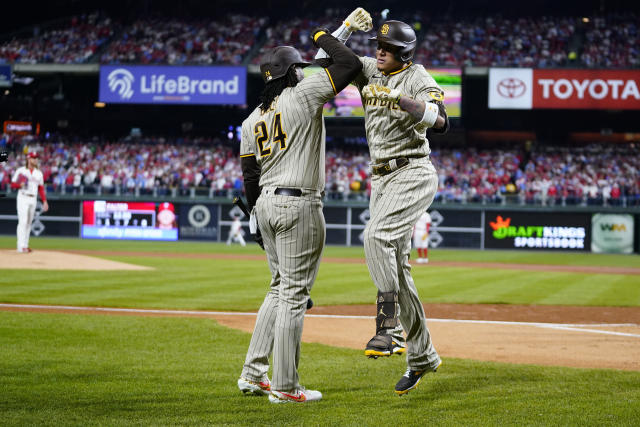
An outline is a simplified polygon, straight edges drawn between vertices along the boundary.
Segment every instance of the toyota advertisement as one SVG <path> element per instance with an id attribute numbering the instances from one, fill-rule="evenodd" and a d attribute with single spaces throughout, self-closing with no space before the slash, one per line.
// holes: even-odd
<path id="1" fill-rule="evenodd" d="M 497 249 L 550 250 L 575 251 L 589 251 L 591 247 L 591 215 L 587 214 L 537 213 L 532 213 L 513 211 L 486 212 L 484 225 L 485 233 L 485 247 Z"/>
<path id="2" fill-rule="evenodd" d="M 106 103 L 163 104 L 216 104 L 241 105 L 246 103 L 246 68 L 226 66 L 196 67 L 149 66 L 100 66 L 99 101 Z"/>
<path id="3" fill-rule="evenodd" d="M 635 110 L 640 109 L 640 71 L 628 70 L 592 70 L 548 69 L 500 69 L 492 68 L 489 72 L 489 109 L 596 109 Z"/>

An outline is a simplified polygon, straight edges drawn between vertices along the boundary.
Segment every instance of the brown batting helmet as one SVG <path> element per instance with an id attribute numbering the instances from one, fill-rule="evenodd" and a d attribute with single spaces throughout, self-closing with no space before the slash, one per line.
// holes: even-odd
<path id="1" fill-rule="evenodd" d="M 399 48 L 394 57 L 401 62 L 409 62 L 413 57 L 416 46 L 416 35 L 411 26 L 401 21 L 390 20 L 383 23 L 378 30 L 376 36 L 369 39 L 370 40 L 388 44 Z"/>
<path id="2" fill-rule="evenodd" d="M 296 65 L 302 67 L 310 66 L 310 63 L 303 60 L 298 50 L 290 46 L 278 46 L 267 51 L 261 58 L 260 69 L 264 82 L 267 83 L 284 76 L 292 65 Z"/>

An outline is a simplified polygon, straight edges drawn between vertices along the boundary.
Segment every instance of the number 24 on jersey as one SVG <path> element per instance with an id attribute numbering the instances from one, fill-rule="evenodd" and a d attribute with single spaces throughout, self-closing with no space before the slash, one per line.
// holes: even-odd
<path id="1" fill-rule="evenodd" d="M 269 135 L 267 126 L 265 121 L 257 122 L 254 128 L 254 133 L 259 151 L 261 157 L 269 156 L 272 151 L 272 146 L 279 144 L 281 151 L 287 148 L 286 142 L 287 136 L 282 127 L 281 113 L 276 113 L 273 119 L 271 137 Z"/>

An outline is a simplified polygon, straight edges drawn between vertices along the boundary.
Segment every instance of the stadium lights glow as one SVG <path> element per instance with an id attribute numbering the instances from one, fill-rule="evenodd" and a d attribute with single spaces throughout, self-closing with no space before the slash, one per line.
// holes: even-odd
<path id="1" fill-rule="evenodd" d="M 95 102 L 94 105 L 95 108 L 103 108 L 107 105 L 103 102 Z"/>

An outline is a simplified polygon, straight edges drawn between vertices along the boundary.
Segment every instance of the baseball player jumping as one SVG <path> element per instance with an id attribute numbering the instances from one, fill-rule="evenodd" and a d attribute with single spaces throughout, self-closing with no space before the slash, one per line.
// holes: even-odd
<path id="1" fill-rule="evenodd" d="M 349 84 L 362 68 L 357 56 L 349 49 L 324 30 L 314 30 L 312 34 L 313 43 L 327 51 L 334 63 L 323 71 L 305 78 L 302 69 L 308 65 L 294 47 L 280 46 L 272 49 L 263 56 L 260 67 L 265 86 L 259 98 L 259 105 L 243 123 L 240 154 L 248 207 L 257 218 L 257 225 L 262 236 L 272 277 L 269 290 L 259 310 L 255 326 L 238 386 L 241 391 L 268 395 L 272 403 L 317 401 L 322 398 L 321 392 L 304 388 L 299 384 L 298 369 L 303 321 L 309 295 L 317 274 L 326 234 L 322 198 L 325 182 L 325 132 L 322 110 L 323 105 Z M 269 357 L 273 351 L 272 384 L 268 379 Z"/>
<path id="2" fill-rule="evenodd" d="M 438 179 L 436 171 L 429 159 L 430 150 L 426 134 L 428 127 L 443 134 L 449 128 L 448 119 L 443 102 L 444 93 L 424 67 L 412 62 L 417 37 L 411 26 L 399 21 L 386 21 L 379 28 L 376 36 L 370 39 L 377 43 L 376 58 L 361 57 L 363 69 L 354 82 L 360 91 L 365 112 L 365 125 L 372 163 L 372 185 L 370 205 L 370 219 L 365 228 L 364 241 L 366 260 L 371 277 L 378 289 L 377 302 L 376 333 L 366 346 L 365 355 L 375 357 L 404 352 L 402 335 L 398 319 L 406 332 L 408 369 L 395 386 L 395 393 L 402 395 L 415 388 L 426 373 L 436 371 L 442 362 L 432 343 L 423 307 L 411 276 L 409 260 L 412 230 L 419 217 L 431 204 L 437 191 Z M 352 31 L 346 21 L 333 35 L 346 42 Z M 325 56 L 324 52 L 318 52 L 317 59 Z"/>
<path id="3" fill-rule="evenodd" d="M 38 168 L 38 154 L 35 152 L 28 152 L 27 157 L 26 166 L 21 167 L 16 170 L 12 177 L 11 188 L 18 190 L 17 201 L 17 213 L 18 217 L 17 234 L 17 251 L 20 253 L 28 253 L 33 252 L 29 246 L 29 239 L 37 202 L 37 195 L 39 194 L 42 201 L 42 211 L 45 212 L 49 209 L 44 186 L 43 174 Z"/>

